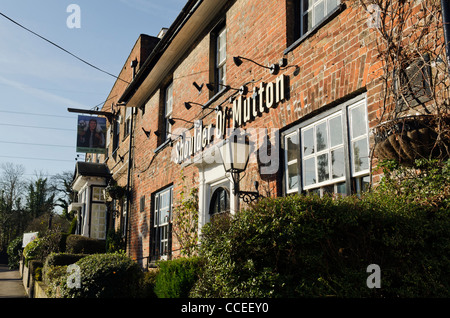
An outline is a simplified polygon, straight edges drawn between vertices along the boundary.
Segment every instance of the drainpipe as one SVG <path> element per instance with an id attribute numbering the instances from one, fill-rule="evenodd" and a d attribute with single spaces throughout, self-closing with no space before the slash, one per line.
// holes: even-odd
<path id="1" fill-rule="evenodd" d="M 125 239 L 125 249 L 127 250 L 128 239 L 129 217 L 130 212 L 131 190 L 131 176 L 132 162 L 131 158 L 133 133 L 134 119 L 134 107 L 131 112 L 130 127 L 129 141 L 128 160 L 127 182 L 126 193 L 127 200 L 126 209 L 127 213 L 126 216 Z M 133 71 L 132 75 L 133 81 L 136 75 L 136 68 L 138 63 L 137 58 L 131 62 L 131 67 Z"/>
<path id="2" fill-rule="evenodd" d="M 450 18 L 450 7 L 449 0 L 441 0 L 441 7 L 443 23 L 444 38 L 445 42 L 446 51 L 447 59 L 447 64 L 450 71 Z"/>

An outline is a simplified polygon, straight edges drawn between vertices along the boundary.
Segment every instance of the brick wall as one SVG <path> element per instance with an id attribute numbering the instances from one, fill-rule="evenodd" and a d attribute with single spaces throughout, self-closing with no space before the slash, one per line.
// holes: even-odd
<path id="1" fill-rule="evenodd" d="M 293 1 L 279 0 L 266 1 L 252 0 L 237 0 L 215 20 L 225 18 L 227 29 L 227 84 L 235 88 L 251 80 L 256 82 L 248 85 L 249 93 L 262 82 L 274 82 L 278 75 L 271 75 L 267 70 L 247 61 L 237 68 L 233 63 L 232 56 L 243 56 L 265 65 L 276 63 L 283 57 L 288 59 L 288 66 L 279 72 L 287 76 L 289 90 L 285 101 L 243 126 L 243 128 L 270 128 L 281 129 L 313 116 L 325 108 L 338 104 L 356 94 L 367 91 L 368 113 L 371 128 L 375 124 L 381 96 L 381 87 L 377 77 L 380 65 L 376 57 L 374 31 L 366 26 L 367 15 L 361 9 L 348 7 L 296 47 L 285 54 L 287 47 L 293 43 L 292 16 Z M 171 161 L 172 146 L 168 144 L 157 153 L 153 152 L 162 142 L 152 133 L 161 127 L 162 87 L 158 90 L 150 93 L 150 98 L 143 109 L 138 111 L 135 124 L 133 175 L 133 202 L 130 220 L 129 252 L 132 257 L 139 258 L 149 256 L 151 221 L 151 195 L 169 185 L 174 185 L 174 205 L 183 186 L 180 178 L 182 168 L 187 180 L 198 180 L 198 168 L 192 164 L 183 168 Z M 189 110 L 185 109 L 184 102 L 189 101 L 203 104 L 209 100 L 210 94 L 204 86 L 200 94 L 191 83 L 195 82 L 199 84 L 208 82 L 210 77 L 211 40 L 208 32 L 214 26 L 209 26 L 200 39 L 193 39 L 190 50 L 172 71 L 174 98 L 173 117 L 191 120 L 211 112 L 195 105 Z M 258 163 L 251 163 L 241 185 L 241 190 L 253 190 L 253 181 L 260 181 L 260 191 L 265 195 L 278 196 L 282 194 L 281 179 L 283 169 L 281 165 L 278 173 L 260 177 Z M 203 118 L 204 125 L 215 123 L 215 112 Z M 178 120 L 173 127 L 174 131 L 178 128 L 189 128 L 191 124 Z M 231 89 L 210 106 L 216 106 L 232 94 Z M 146 197 L 145 211 L 139 212 L 139 198 Z M 176 250 L 180 247 L 174 237 L 172 248 Z M 141 129 L 152 132 L 148 138 Z M 167 82 L 171 78 L 164 78 L 161 82 Z M 232 107 L 227 101 L 223 106 Z"/>

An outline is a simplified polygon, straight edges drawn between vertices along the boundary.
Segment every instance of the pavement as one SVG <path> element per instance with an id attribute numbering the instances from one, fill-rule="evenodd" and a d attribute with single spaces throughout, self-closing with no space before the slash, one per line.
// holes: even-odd
<path id="1" fill-rule="evenodd" d="M 6 264 L 0 264 L 0 298 L 28 298 L 24 287 L 18 270 L 10 270 Z"/>

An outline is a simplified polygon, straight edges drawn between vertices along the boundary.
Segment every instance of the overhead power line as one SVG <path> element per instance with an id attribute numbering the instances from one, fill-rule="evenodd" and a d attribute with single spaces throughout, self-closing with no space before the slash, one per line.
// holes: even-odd
<path id="1" fill-rule="evenodd" d="M 80 61 L 97 70 L 109 75 L 113 77 L 129 84 L 129 82 L 122 79 L 90 63 L 79 57 L 55 43 L 42 36 L 19 23 L 14 20 L 1 12 L 0 13 L 1 17 L 2 16 L 13 23 L 29 32 L 47 42 L 61 50 L 72 56 Z"/>
<path id="2" fill-rule="evenodd" d="M 73 146 L 65 145 L 46 144 L 32 143 L 21 142 L 11 141 L 6 141 L 0 140 L 0 143 L 16 144 L 25 145 L 37 146 L 54 147 L 72 148 L 73 148 Z"/>
<path id="3" fill-rule="evenodd" d="M 57 115 L 51 114 L 43 114 L 26 112 L 10 111 L 0 110 L 0 113 L 8 113 L 13 114 L 28 115 L 35 116 L 52 117 L 66 118 L 70 118 L 72 119 L 76 117 L 72 116 Z"/>
<path id="4" fill-rule="evenodd" d="M 0 158 L 18 159 L 36 160 L 53 161 L 71 162 L 75 161 L 73 160 L 58 159 L 50 158 L 44 158 L 28 157 L 10 156 L 6 156 L 0 155 Z"/>
<path id="5" fill-rule="evenodd" d="M 24 125 L 12 124 L 0 123 L 0 125 L 4 126 L 21 127 L 28 128 L 45 129 L 57 130 L 70 131 L 77 131 L 74 129 L 57 128 L 55 127 L 44 127 L 38 126 Z"/>

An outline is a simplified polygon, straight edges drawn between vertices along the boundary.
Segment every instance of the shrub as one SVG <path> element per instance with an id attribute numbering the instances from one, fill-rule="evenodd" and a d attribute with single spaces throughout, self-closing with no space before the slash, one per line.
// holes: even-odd
<path id="1" fill-rule="evenodd" d="M 155 269 L 151 269 L 148 271 L 144 273 L 143 279 L 141 283 L 141 288 L 142 292 L 141 297 L 146 298 L 157 298 L 156 294 L 154 290 L 157 276 L 159 271 L 156 267 Z"/>
<path id="2" fill-rule="evenodd" d="M 165 261 L 161 261 L 158 263 L 159 271 L 158 275 L 156 276 L 155 287 L 154 289 L 156 294 L 159 298 L 184 298 L 188 297 L 192 287 L 198 278 L 199 271 L 201 266 L 200 258 L 196 257 L 192 257 L 188 258 L 182 258 Z"/>
<path id="3" fill-rule="evenodd" d="M 450 297 L 450 211 L 432 209 L 414 202 L 408 203 L 400 196 L 387 195 L 382 191 L 365 194 L 361 199 L 355 196 L 335 199 L 329 197 L 319 198 L 315 196 L 293 196 L 262 200 L 252 208 L 242 211 L 231 219 L 222 218 L 207 224 L 203 229 L 200 254 L 205 260 L 204 270 L 190 295 L 194 297 L 324 297 L 328 296 L 351 297 Z M 369 289 L 365 283 L 369 275 L 366 271 L 369 264 L 377 264 L 381 267 L 382 289 Z"/>
<path id="4" fill-rule="evenodd" d="M 92 238 L 87 237 L 80 235 L 69 235 L 66 240 L 66 252 L 74 254 L 89 254 L 104 253 L 106 249 L 105 248 L 105 240 L 99 240 Z"/>
<path id="5" fill-rule="evenodd" d="M 115 231 L 114 229 L 110 229 L 108 232 L 106 240 L 106 252 L 108 253 L 112 253 L 125 251 L 126 248 L 124 239 L 122 234 L 121 231 Z"/>
<path id="6" fill-rule="evenodd" d="M 68 288 L 66 280 L 60 278 L 61 288 L 61 296 L 65 298 L 132 298 L 140 296 L 140 283 L 143 277 L 143 273 L 138 264 L 128 257 L 121 254 L 94 254 L 84 257 L 74 264 L 80 267 L 81 283 L 81 288 Z M 71 274 L 66 274 L 67 278 Z"/>
<path id="7" fill-rule="evenodd" d="M 52 253 L 47 257 L 45 261 L 45 265 L 46 267 L 53 266 L 60 266 L 73 264 L 80 260 L 82 258 L 88 255 L 89 254 L 80 254 L 60 253 Z"/>
<path id="8" fill-rule="evenodd" d="M 30 260 L 28 265 L 29 265 L 30 276 L 37 280 L 41 280 L 42 277 L 41 276 L 43 264 L 41 261 L 35 260 Z M 37 278 L 39 279 L 36 279 Z"/>
<path id="9" fill-rule="evenodd" d="M 7 249 L 8 259 L 8 265 L 10 269 L 15 269 L 19 268 L 20 256 L 22 252 L 22 237 L 19 236 L 10 242 Z"/>
<path id="10" fill-rule="evenodd" d="M 43 241 L 42 239 L 38 237 L 26 245 L 24 249 L 23 250 L 24 261 L 24 265 L 27 266 L 29 261 L 37 258 L 40 258 L 40 255 L 42 255 L 43 245 Z"/>

